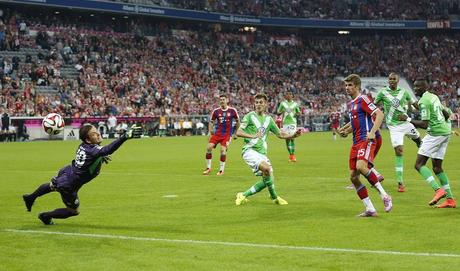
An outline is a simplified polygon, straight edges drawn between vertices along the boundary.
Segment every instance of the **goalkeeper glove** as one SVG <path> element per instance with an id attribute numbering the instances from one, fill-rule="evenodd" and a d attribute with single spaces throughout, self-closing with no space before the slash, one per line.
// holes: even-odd
<path id="1" fill-rule="evenodd" d="M 110 155 L 106 155 L 108 156 L 103 156 L 102 158 L 102 162 L 106 164 L 107 164 L 112 161 L 112 159 Z"/>
<path id="2" fill-rule="evenodd" d="M 140 138 L 142 134 L 142 127 L 135 124 L 131 126 L 122 136 L 123 137 L 126 139 L 136 138 Z"/>

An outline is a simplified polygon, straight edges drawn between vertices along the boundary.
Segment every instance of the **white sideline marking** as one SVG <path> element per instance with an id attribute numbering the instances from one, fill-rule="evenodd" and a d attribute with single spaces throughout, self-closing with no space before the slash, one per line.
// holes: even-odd
<path id="1" fill-rule="evenodd" d="M 426 252 L 424 253 L 412 252 L 392 251 L 378 250 L 352 249 L 340 248 L 315 247 L 301 246 L 293 246 L 285 245 L 267 244 L 247 243 L 216 241 L 190 240 L 171 239 L 148 237 L 141 237 L 117 235 L 95 234 L 80 233 L 60 232 L 46 231 L 28 230 L 4 229 L 3 231 L 22 234 L 37 234 L 60 235 L 76 237 L 97 238 L 129 240 L 142 241 L 159 242 L 174 243 L 197 244 L 232 246 L 259 248 L 284 249 L 291 250 L 320 251 L 350 253 L 376 254 L 406 256 L 437 257 L 449 257 L 460 258 L 460 254 L 434 253 Z"/>
<path id="2" fill-rule="evenodd" d="M 177 195 L 165 195 L 161 197 L 165 198 L 175 198 L 179 196 Z"/>

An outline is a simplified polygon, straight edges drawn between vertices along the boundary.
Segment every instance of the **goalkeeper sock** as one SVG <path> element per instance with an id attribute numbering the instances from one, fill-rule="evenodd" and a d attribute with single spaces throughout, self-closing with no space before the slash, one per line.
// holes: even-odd
<path id="1" fill-rule="evenodd" d="M 207 168 L 211 168 L 212 156 L 212 152 L 210 153 L 207 152 L 206 155 L 206 164 Z"/>
<path id="2" fill-rule="evenodd" d="M 436 175 L 440 181 L 441 184 L 443 189 L 446 191 L 447 195 L 446 197 L 449 198 L 453 198 L 453 194 L 452 194 L 450 186 L 448 177 L 447 176 L 444 172 L 442 172 Z"/>
<path id="3" fill-rule="evenodd" d="M 428 167 L 424 166 L 422 166 L 419 170 L 419 172 L 424 178 L 428 184 L 430 184 L 434 191 L 440 188 L 439 184 L 435 181 L 435 179 L 432 174 L 430 169 Z"/>
<path id="4" fill-rule="evenodd" d="M 265 188 L 266 186 L 264 182 L 262 181 L 260 181 L 255 184 L 249 189 L 242 194 L 246 197 L 247 197 L 255 194 L 259 192 Z"/>
<path id="5" fill-rule="evenodd" d="M 41 185 L 31 194 L 30 193 L 30 197 L 33 197 L 35 200 L 36 198 L 51 192 L 52 191 L 50 185 L 50 183 L 45 183 Z"/>
<path id="6" fill-rule="evenodd" d="M 265 184 L 267 187 L 269 192 L 272 199 L 276 199 L 278 197 L 276 192 L 275 190 L 275 186 L 273 181 L 273 177 L 271 176 L 263 176 L 262 179 Z"/>
<path id="7" fill-rule="evenodd" d="M 295 153 L 295 143 L 293 139 L 291 139 L 290 142 L 290 155 L 294 155 Z"/>
<path id="8" fill-rule="evenodd" d="M 79 214 L 70 211 L 66 208 L 60 208 L 49 212 L 44 213 L 43 212 L 44 216 L 53 218 L 64 219 L 69 217 L 78 215 Z"/>
<path id="9" fill-rule="evenodd" d="M 400 156 L 397 155 L 395 158 L 395 165 L 396 177 L 396 181 L 401 184 L 403 184 L 403 157 L 402 155 Z"/>
<path id="10" fill-rule="evenodd" d="M 220 156 L 220 166 L 219 171 L 224 171 L 225 167 L 226 157 L 226 155 L 224 154 Z"/>

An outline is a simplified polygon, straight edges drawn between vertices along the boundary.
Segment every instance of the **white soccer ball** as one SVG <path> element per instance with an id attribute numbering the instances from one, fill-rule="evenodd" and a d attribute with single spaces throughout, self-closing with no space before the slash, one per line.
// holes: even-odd
<path id="1" fill-rule="evenodd" d="M 283 131 L 286 135 L 291 137 L 292 136 L 297 132 L 296 126 L 294 125 L 288 125 L 282 128 L 282 133 Z"/>
<path id="2" fill-rule="evenodd" d="M 58 114 L 54 113 L 50 113 L 43 119 L 42 124 L 43 128 L 46 133 L 50 135 L 56 135 L 63 131 L 65 124 L 63 118 Z"/>

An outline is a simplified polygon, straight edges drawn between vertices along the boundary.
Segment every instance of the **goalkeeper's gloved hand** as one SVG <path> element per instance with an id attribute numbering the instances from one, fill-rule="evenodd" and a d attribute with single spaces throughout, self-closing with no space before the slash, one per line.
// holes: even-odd
<path id="1" fill-rule="evenodd" d="M 112 161 L 112 159 L 110 155 L 106 155 L 108 156 L 103 156 L 102 158 L 102 162 L 106 164 L 107 164 Z"/>
<path id="2" fill-rule="evenodd" d="M 121 136 L 127 139 L 136 138 L 140 138 L 143 132 L 141 126 L 137 126 L 136 124 L 133 125 Z"/>

